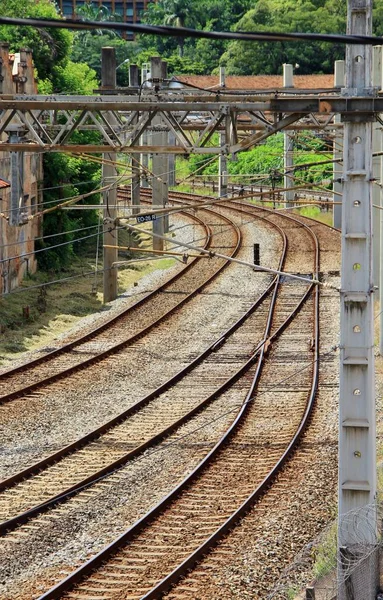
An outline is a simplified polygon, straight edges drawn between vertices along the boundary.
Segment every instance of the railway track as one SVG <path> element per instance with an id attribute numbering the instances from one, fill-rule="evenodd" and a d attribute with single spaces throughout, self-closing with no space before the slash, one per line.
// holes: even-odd
<path id="1" fill-rule="evenodd" d="M 269 485 L 266 475 L 272 468 L 271 464 L 279 460 L 285 461 L 293 449 L 294 437 L 298 440 L 305 426 L 303 418 L 296 429 L 295 435 L 288 440 L 283 429 L 280 444 L 273 444 L 275 433 L 270 433 L 269 442 L 260 442 L 256 457 L 262 468 L 248 478 L 247 487 L 242 487 L 242 478 L 253 471 L 254 456 L 243 457 L 244 450 L 254 444 L 252 428 L 244 432 L 243 428 L 251 421 L 251 412 L 258 396 L 255 392 L 242 406 L 228 431 L 227 438 L 214 448 L 202 459 L 200 464 L 174 492 L 168 506 L 159 505 L 125 533 L 126 537 L 109 548 L 110 560 L 107 553 L 80 569 L 75 577 L 78 582 L 68 580 L 40 598 L 93 598 L 139 598 L 158 598 L 227 532 Z M 261 325 L 267 321 L 267 326 L 259 339 L 253 343 L 253 356 L 249 345 L 245 352 L 252 357 L 247 367 L 235 381 L 242 395 L 251 378 L 252 390 L 260 392 L 260 396 L 276 393 L 290 394 L 291 401 L 300 392 L 301 411 L 308 419 L 313 406 L 305 402 L 315 387 L 315 379 L 295 379 L 294 385 L 273 390 L 256 378 L 268 369 L 269 359 L 264 360 L 265 346 L 272 355 L 275 345 L 281 343 L 280 357 L 276 359 L 276 365 L 282 366 L 294 357 L 298 364 L 317 352 L 317 340 L 313 326 L 313 334 L 307 344 L 307 324 L 317 307 L 317 290 L 314 296 L 310 285 L 292 283 L 280 279 L 272 284 L 266 295 L 255 304 L 252 327 L 250 309 L 242 322 L 247 321 L 248 329 L 238 324 L 237 328 L 214 341 L 204 358 L 211 359 L 198 375 L 205 376 L 217 360 L 231 364 L 243 341 L 260 330 Z M 285 337 L 290 330 L 288 321 L 291 312 L 297 313 L 297 306 L 304 306 L 299 314 L 303 324 L 297 327 L 304 332 L 306 342 L 301 352 L 290 352 L 291 340 L 287 342 Z M 144 399 L 143 408 L 153 401 L 152 413 L 136 412 L 136 422 L 130 419 L 131 433 L 143 419 L 146 423 L 148 437 L 146 441 L 151 444 L 152 423 L 159 414 L 161 422 L 167 413 L 166 402 L 163 402 L 163 413 L 156 402 L 156 395 L 149 400 Z M 204 408 L 196 403 L 188 415 L 183 414 L 179 421 L 174 420 L 168 431 L 158 432 L 158 442 Z M 259 405 L 257 414 L 253 416 L 269 430 L 267 423 L 269 416 L 261 413 Z M 296 219 L 296 225 L 290 229 L 304 229 L 314 245 L 315 236 Z M 231 493 L 231 497 L 224 509 L 222 505 L 222 494 Z M 319 273 L 319 264 L 314 268 L 303 268 L 304 273 Z M 203 477 L 207 478 L 203 485 L 202 491 L 193 487 Z M 289 421 L 298 408 L 294 403 L 285 421 Z M 223 352 L 221 359 L 219 352 L 226 345 L 231 345 L 229 356 Z M 113 433 L 105 445 L 105 440 L 100 444 L 113 449 Z M 296 272 L 296 268 L 287 262 L 284 270 Z M 124 446 L 129 446 L 132 438 L 125 433 Z M 269 215 L 273 220 L 287 221 L 282 215 L 276 217 Z M 281 418 L 279 404 L 275 411 L 275 419 Z M 11 529 L 34 515 L 25 515 L 25 520 L 12 524 Z M 137 456 L 138 440 L 130 458 Z M 243 438 L 234 439 L 238 430 L 242 432 Z M 251 207 L 252 214 L 261 214 L 260 210 Z M 174 557 L 169 557 L 170 545 L 175 551 Z M 99 569 L 88 579 L 83 579 L 95 569 Z M 167 385 L 174 386 L 172 381 L 165 384 L 163 391 L 168 390 Z M 254 490 L 261 478 L 261 484 L 254 495 Z M 194 540 L 191 548 L 189 541 L 189 533 Z M 9 481 L 4 490 L 16 482 Z M 294 244 L 291 237 L 289 242 L 290 250 Z M 16 486 L 9 489 L 7 493 L 16 491 Z M 20 496 L 29 494 L 27 487 Z M 227 473 L 222 483 L 222 470 Z M 214 396 L 206 402 L 205 406 L 214 400 Z M 244 497 L 241 508 L 236 507 Z M 77 586 L 72 592 L 68 591 L 73 585 Z M 268 378 L 277 379 L 268 373 Z M 201 385 L 206 386 L 206 378 Z M 224 389 L 216 393 L 224 394 Z M 148 581 L 153 589 L 148 589 Z M 119 545 L 126 549 L 118 550 Z M 13 535 L 17 536 L 17 528 Z M 170 532 L 169 537 L 164 531 Z M 177 538 L 177 544 L 172 543 Z"/>
<path id="2" fill-rule="evenodd" d="M 68 589 L 106 561 L 109 555 L 115 557 L 102 570 L 66 597 L 91 598 L 93 594 L 107 598 L 121 597 L 144 598 L 158 597 L 229 529 L 270 483 L 266 476 L 275 477 L 274 462 L 280 468 L 297 443 L 311 413 L 317 378 L 317 362 L 314 363 L 313 377 L 296 378 L 288 392 L 293 397 L 299 395 L 299 417 L 297 422 L 297 404 L 287 411 L 281 441 L 270 450 L 274 432 L 268 432 L 271 436 L 267 449 L 259 447 L 261 468 L 254 469 L 254 454 L 243 450 L 253 445 L 254 425 L 250 417 L 256 397 L 255 391 L 262 388 L 261 374 L 264 363 L 266 348 L 273 353 L 275 344 L 281 344 L 281 356 L 275 363 L 283 372 L 292 361 L 292 352 L 286 350 L 284 336 L 305 340 L 300 354 L 295 351 L 294 356 L 298 362 L 317 355 L 317 320 L 313 324 L 311 348 L 307 341 L 307 323 L 318 310 L 318 291 L 311 292 L 313 285 L 290 283 L 277 277 L 267 309 L 259 320 L 255 330 L 259 329 L 260 322 L 264 322 L 263 335 L 244 372 L 247 386 L 251 378 L 250 388 L 226 434 L 202 460 L 199 466 L 161 503 L 141 519 L 104 553 L 82 568 L 72 577 L 41 598 L 59 598 Z M 279 220 L 288 221 L 298 236 L 311 238 L 312 250 L 306 254 L 314 259 L 306 271 L 318 274 L 318 247 L 311 230 L 296 219 L 280 215 Z M 169 543 L 163 544 L 163 537 L 176 541 L 173 558 L 168 557 Z M 186 524 L 188 532 L 194 532 L 192 542 L 188 541 L 182 524 Z M 132 540 L 122 554 L 115 554 L 128 540 Z M 236 377 L 242 395 L 244 388 L 243 379 Z M 293 326 L 298 327 L 298 333 L 288 333 Z M 295 416 L 295 426 L 291 429 L 292 412 Z M 286 263 L 285 270 L 292 270 L 293 264 Z M 127 552 L 132 560 L 126 565 Z M 157 584 L 165 575 L 165 582 Z M 173 566 L 174 574 L 168 576 Z M 249 329 L 243 337 L 249 336 Z M 291 346 L 291 338 L 286 345 Z M 245 477 L 246 485 L 241 481 Z"/>
<path id="3" fill-rule="evenodd" d="M 127 410 L 87 435 L 48 457 L 0 482 L 0 534 L 14 529 L 31 518 L 66 500 L 89 485 L 115 470 L 156 444 L 203 410 L 250 368 L 257 355 L 254 349 L 262 345 L 262 333 L 267 319 L 269 296 L 276 284 L 274 280 L 229 329 L 212 342 L 209 347 L 173 377 Z M 283 268 L 287 247 L 287 239 L 282 229 L 274 225 L 283 242 L 279 268 Z M 169 413 L 169 389 L 178 400 Z M 193 396 L 185 397 L 185 388 L 194 390 Z M 252 217 L 251 211 L 242 213 Z"/>
<path id="4" fill-rule="evenodd" d="M 225 260 L 209 261 L 196 258 L 187 266 L 159 288 L 111 320 L 84 335 L 45 355 L 0 375 L 0 405 L 20 397 L 33 396 L 34 392 L 40 388 L 98 362 L 111 355 L 117 353 L 143 336 L 192 298 L 214 279 L 227 264 Z M 196 216 L 190 217 L 206 230 L 203 248 L 218 251 L 224 249 L 230 256 L 235 256 L 240 246 L 240 231 L 229 219 L 206 208 L 203 212 L 205 218 L 214 219 L 213 224 L 209 226 Z"/>

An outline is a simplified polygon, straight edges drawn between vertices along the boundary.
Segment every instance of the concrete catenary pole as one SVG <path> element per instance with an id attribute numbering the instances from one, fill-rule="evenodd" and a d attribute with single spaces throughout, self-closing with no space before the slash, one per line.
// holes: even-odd
<path id="1" fill-rule="evenodd" d="M 219 155 L 219 169 L 218 188 L 218 192 L 219 196 L 226 197 L 228 192 L 227 181 L 227 156 L 224 152 Z M 225 67 L 219 67 L 219 83 L 221 88 L 224 88 L 226 85 Z M 226 142 L 226 132 L 224 133 L 219 133 L 220 145 L 221 148 L 224 149 Z"/>
<path id="2" fill-rule="evenodd" d="M 339 427 L 339 497 L 338 540 L 340 557 L 347 551 L 352 551 L 358 543 L 363 542 L 364 547 L 376 542 L 376 513 L 372 506 L 376 494 L 375 405 L 374 385 L 372 243 L 372 123 L 360 113 L 343 115 L 344 127 L 342 234 L 340 369 Z M 346 87 L 344 92 L 347 97 L 372 95 L 372 48 L 358 43 L 346 47 Z M 372 35 L 372 0 L 348 0 L 347 33 L 357 35 Z M 357 516 L 350 520 L 348 513 L 357 509 Z M 346 590 L 337 597 L 347 598 Z M 367 600 L 360 595 L 354 600 Z"/>
<path id="3" fill-rule="evenodd" d="M 147 153 L 142 153 L 140 160 L 142 167 L 141 187 L 148 188 L 149 186 L 147 170 L 149 163 L 149 157 Z M 150 69 L 148 63 L 144 63 L 141 68 L 141 92 L 145 86 L 148 78 L 150 77 Z M 146 130 L 142 135 L 140 139 L 140 144 L 146 146 L 144 145 L 148 145 L 149 134 Z"/>
<path id="4" fill-rule="evenodd" d="M 343 169 L 341 160 L 343 155 L 342 147 L 343 141 L 343 133 L 340 127 L 338 127 L 334 130 L 333 151 L 333 159 L 341 162 L 334 162 L 333 167 L 333 202 L 340 202 L 343 197 L 338 194 L 342 193 L 343 186 L 342 183 L 342 173 Z M 334 87 L 342 89 L 345 84 L 345 60 L 336 60 L 334 66 Z M 340 229 L 342 225 L 342 204 L 334 204 L 333 209 L 333 226 Z M 341 122 L 341 116 L 336 114 L 334 121 L 338 126 Z"/>
<path id="5" fill-rule="evenodd" d="M 165 155 L 159 152 L 154 152 L 152 162 L 152 171 L 153 175 L 151 179 L 152 191 L 152 203 L 157 207 L 163 208 L 167 201 L 168 194 L 167 173 L 168 169 Z M 160 85 L 163 78 L 164 70 L 163 63 L 160 57 L 151 57 L 151 77 L 153 81 L 152 86 Z M 152 145 L 157 146 L 162 146 L 166 140 L 164 136 L 164 126 L 160 117 L 153 117 Z M 153 221 L 153 233 L 163 236 L 165 232 L 165 217 L 160 217 Z M 153 237 L 153 250 L 163 250 L 164 244 L 162 239 Z"/>
<path id="6" fill-rule="evenodd" d="M 105 207 L 103 211 L 104 227 L 103 241 L 104 245 L 103 252 L 103 300 L 105 304 L 117 298 L 117 280 L 118 274 L 117 269 L 113 265 L 117 260 L 118 256 L 118 252 L 116 248 L 107 248 L 106 245 L 113 246 L 117 246 L 118 241 L 117 232 L 115 228 L 115 220 L 117 216 L 117 191 L 115 184 L 108 191 L 103 192 L 103 203 Z M 115 48 L 105 46 L 102 50 L 101 73 L 101 82 L 102 90 L 112 90 L 116 88 L 116 63 Z M 117 171 L 115 165 L 117 157 L 116 152 L 108 152 L 103 154 L 102 177 L 102 186 L 113 184 L 116 180 Z"/>
<path id="7" fill-rule="evenodd" d="M 293 139 L 293 135 L 286 131 L 284 131 L 284 173 L 285 171 L 284 180 L 284 186 L 286 190 L 284 193 L 286 205 L 286 207 L 292 207 L 294 204 L 294 191 L 289 189 L 294 186 L 294 184 L 292 167 L 294 163 L 293 158 L 293 148 L 294 144 Z M 287 89 L 294 87 L 293 78 L 293 65 L 289 64 L 283 64 L 283 87 Z"/>
<path id="8" fill-rule="evenodd" d="M 163 182 L 163 206 L 168 205 L 169 199 L 169 154 L 161 154 L 162 169 L 162 173 L 161 178 Z M 165 88 L 166 84 L 165 82 L 168 78 L 167 61 L 161 61 L 161 77 L 162 81 L 161 86 Z M 169 131 L 165 125 L 165 128 L 161 135 L 161 146 L 169 146 Z M 169 215 L 167 214 L 163 216 L 164 226 L 164 234 L 168 233 L 169 229 Z"/>
<path id="9" fill-rule="evenodd" d="M 140 212 L 139 203 L 140 205 L 140 156 L 142 155 L 136 153 L 132 153 L 131 158 L 132 173 L 131 192 L 132 210 L 132 214 L 135 215 Z M 129 86 L 138 89 L 139 87 L 138 66 L 132 63 L 129 67 Z M 138 114 L 134 120 L 132 124 L 136 124 L 138 121 Z"/>
<path id="10" fill-rule="evenodd" d="M 372 208 L 373 234 L 373 279 L 376 286 L 380 287 L 380 210 L 376 208 Z M 380 90 L 382 85 L 382 46 L 375 46 L 373 49 L 373 60 L 372 85 Z M 381 156 L 373 156 L 372 160 L 373 172 L 373 178 L 377 183 L 373 183 L 372 194 L 372 199 L 373 205 L 380 205 L 381 190 L 379 186 L 381 173 Z M 373 124 L 373 153 L 377 153 L 381 151 L 382 147 L 382 136 L 380 123 L 376 120 Z"/>

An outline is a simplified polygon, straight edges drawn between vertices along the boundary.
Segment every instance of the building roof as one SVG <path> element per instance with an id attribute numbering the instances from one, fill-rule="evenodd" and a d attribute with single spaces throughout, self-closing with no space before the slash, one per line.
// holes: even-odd
<path id="1" fill-rule="evenodd" d="M 226 89 L 261 90 L 271 90 L 283 88 L 283 79 L 282 75 L 255 75 L 253 76 L 226 76 L 225 85 Z M 331 73 L 330 75 L 294 75 L 294 87 L 300 89 L 325 89 L 334 87 L 334 77 Z M 219 88 L 219 76 L 191 75 L 181 75 L 176 77 L 181 82 L 203 88 Z"/>
<path id="2" fill-rule="evenodd" d="M 10 187 L 11 184 L 7 180 L 0 178 L 0 189 L 6 188 Z"/>

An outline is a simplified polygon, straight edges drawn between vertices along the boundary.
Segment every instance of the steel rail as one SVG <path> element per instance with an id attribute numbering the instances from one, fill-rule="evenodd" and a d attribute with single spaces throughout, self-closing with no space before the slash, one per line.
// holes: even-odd
<path id="1" fill-rule="evenodd" d="M 0 482 L 0 491 L 4 490 L 49 466 L 86 445 L 125 420 L 130 416 L 145 406 L 152 400 L 173 386 L 189 373 L 213 352 L 224 344 L 227 340 L 257 309 L 269 294 L 275 285 L 277 278 L 275 277 L 268 287 L 244 314 L 204 351 L 190 363 L 167 381 L 134 405 L 113 419 L 82 438 L 26 469 Z M 46 501 L 6 521 L 0 523 L 0 535 L 3 535 L 37 515 L 47 511 L 50 507 L 65 501 L 105 476 L 114 472 L 133 458 L 137 456 L 169 435 L 189 420 L 235 383 L 253 364 L 262 346 L 262 342 L 247 362 L 243 365 L 216 390 L 190 411 L 178 420 L 153 437 L 112 463 L 88 477 Z M 279 268 L 282 270 L 287 250 L 287 240 L 286 235 L 280 227 L 270 221 L 268 217 L 257 216 L 257 218 L 270 224 L 278 231 L 283 243 L 279 264 Z M 241 209 L 241 214 L 253 214 L 252 212 Z"/>
<path id="2" fill-rule="evenodd" d="M 103 563 L 143 529 L 151 521 L 162 512 L 178 497 L 180 493 L 198 477 L 222 448 L 229 440 L 246 413 L 253 394 L 257 386 L 263 363 L 265 352 L 266 341 L 270 342 L 275 339 L 276 335 L 285 329 L 302 307 L 314 287 L 316 288 L 315 315 L 315 351 L 316 361 L 314 371 L 315 375 L 312 383 L 310 395 L 305 414 L 311 414 L 317 387 L 319 335 L 318 322 L 317 318 L 319 305 L 318 286 L 310 285 L 296 307 L 290 314 L 281 326 L 270 337 L 269 334 L 281 276 L 277 276 L 272 299 L 269 310 L 269 315 L 264 337 L 264 341 L 260 353 L 256 371 L 249 391 L 235 419 L 226 432 L 193 471 L 164 498 L 160 502 L 115 540 L 94 557 L 88 561 L 67 577 L 41 596 L 38 600 L 57 600 L 64 593 L 70 590 Z M 144 598 L 158 598 L 167 589 L 190 567 L 185 565 L 185 560 L 179 568 L 158 584 L 162 589 L 153 588 Z M 283 216 L 307 229 L 314 240 L 315 254 L 315 268 L 317 274 L 319 261 L 319 247 L 316 237 L 310 229 L 297 219 L 284 215 Z M 199 558 L 193 559 L 195 552 L 189 558 L 192 564 Z M 276 468 L 279 470 L 283 467 L 280 460 Z M 293 440 L 301 439 L 297 432 Z M 301 423 L 303 422 L 307 424 L 307 419 L 302 419 Z M 207 551 L 206 541 L 204 547 L 204 552 Z M 298 430 L 304 430 L 301 426 Z"/>
<path id="3" fill-rule="evenodd" d="M 309 424 L 314 407 L 318 384 L 319 372 L 319 286 L 311 285 L 306 294 L 306 298 L 315 286 L 314 315 L 314 355 L 312 383 L 310 393 L 306 404 L 306 408 L 298 427 L 288 446 L 279 460 L 253 492 L 229 518 L 202 544 L 174 570 L 141 598 L 140 600 L 153 600 L 158 599 L 167 591 L 184 575 L 232 529 L 245 515 L 248 511 L 265 493 L 270 487 L 298 446 L 302 436 Z M 315 241 L 316 253 L 316 277 L 319 273 L 319 247 L 317 238 L 309 227 L 303 225 L 310 230 Z M 286 327 L 284 323 L 281 327 Z M 297 307 L 294 312 L 296 315 Z M 277 335 L 278 331 L 273 334 Z"/>
<path id="4" fill-rule="evenodd" d="M 85 342 L 90 340 L 95 336 L 104 331 L 110 326 L 122 318 L 124 318 L 133 310 L 144 304 L 153 297 L 173 283 L 194 266 L 195 261 L 191 261 L 189 264 L 185 265 L 181 271 L 177 273 L 163 284 L 136 302 L 128 308 L 122 311 L 105 323 L 95 328 L 90 332 L 70 342 L 65 344 L 59 348 L 51 351 L 43 356 L 32 360 L 19 366 L 0 373 L 0 381 L 15 374 L 29 369 L 33 366 L 37 366 L 42 363 L 67 351 Z M 211 232 L 209 227 L 200 219 L 195 215 L 186 215 L 196 221 L 205 231 L 205 243 L 204 247 L 209 248 L 211 240 Z M 181 214 L 185 215 L 184 210 Z"/>
<path id="5" fill-rule="evenodd" d="M 180 301 L 166 313 L 144 328 L 123 341 L 96 355 L 54 374 L 7 394 L 0 396 L 0 405 L 4 404 L 29 393 L 41 387 L 58 380 L 86 367 L 92 365 L 109 356 L 118 352 L 144 335 L 156 327 L 169 316 L 194 297 L 224 269 L 229 265 L 227 261 L 216 270 L 212 275 Z M 10 376 L 16 373 L 18 369 L 27 370 L 32 366 L 37 366 L 46 360 L 52 358 L 52 352 L 44 357 L 38 358 L 31 362 L 16 368 L 16 370 L 7 372 Z M 235 226 L 224 216 L 220 215 L 223 220 L 228 222 L 232 226 L 236 236 L 236 240 L 234 248 L 231 254 L 232 257 L 236 256 L 240 246 L 241 240 L 241 234 L 239 228 Z M 97 333 L 110 327 L 112 321 L 108 321 L 97 329 L 96 334 L 91 333 L 77 341 L 77 346 L 94 337 Z M 57 351 L 53 351 L 56 356 L 68 350 L 67 345 Z M 167 283 L 169 285 L 174 282 L 178 275 L 184 274 L 186 270 L 183 270 Z M 125 313 L 121 313 L 121 316 L 117 315 L 115 319 L 124 318 L 130 311 L 128 308 Z M 214 214 L 214 211 L 204 208 L 203 210 Z M 165 288 L 158 289 L 153 292 L 157 294 Z M 211 243 L 211 237 L 210 235 L 207 248 L 209 248 Z M 197 257 L 190 266 L 199 260 Z M 73 346 L 69 345 L 70 350 Z M 145 297 L 142 301 L 146 301 Z"/>

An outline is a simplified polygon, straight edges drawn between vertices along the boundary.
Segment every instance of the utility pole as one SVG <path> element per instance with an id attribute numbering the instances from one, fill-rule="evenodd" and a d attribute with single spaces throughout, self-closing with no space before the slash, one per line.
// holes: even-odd
<path id="1" fill-rule="evenodd" d="M 293 137 L 293 133 L 289 134 L 288 130 L 284 132 L 284 186 L 286 190 L 284 193 L 286 205 L 284 206 L 289 207 L 294 206 L 294 190 L 288 189 L 294 186 L 293 177 L 294 173 L 292 169 L 294 163 L 293 158 L 293 148 L 294 144 Z M 287 89 L 291 89 L 294 87 L 293 78 L 293 65 L 289 64 L 283 64 L 283 87 Z"/>
<path id="2" fill-rule="evenodd" d="M 169 166 L 168 183 L 169 187 L 175 186 L 176 184 L 176 171 L 175 166 L 176 162 L 176 158 L 175 154 L 172 154 L 168 155 Z M 176 137 L 172 131 L 169 131 L 168 138 L 170 147 L 171 146 L 175 146 L 177 142 Z"/>
<path id="3" fill-rule="evenodd" d="M 164 154 L 154 151 L 152 165 L 152 201 L 153 205 L 163 208 L 166 204 L 168 199 L 168 162 Z M 162 61 L 160 57 L 151 57 L 151 70 L 152 86 L 160 86 L 166 72 L 166 66 Z M 153 145 L 158 146 L 166 145 L 167 137 L 167 132 L 163 131 L 164 125 L 160 117 L 153 117 L 153 124 L 154 129 L 152 133 Z M 167 229 L 165 221 L 165 217 L 158 217 L 153 222 L 153 233 L 163 236 Z M 164 243 L 162 239 L 153 237 L 153 250 L 164 250 Z"/>
<path id="4" fill-rule="evenodd" d="M 374 502 L 376 491 L 376 442 L 373 335 L 372 223 L 372 143 L 373 117 L 358 113 L 343 114 L 344 130 L 342 231 L 341 302 L 339 432 L 339 502 L 338 530 L 339 558 L 346 552 L 353 552 L 359 543 L 373 547 L 376 542 L 376 510 L 370 505 Z M 370 46 L 359 44 L 346 46 L 346 87 L 343 94 L 349 98 L 372 96 L 372 50 Z M 353 35 L 370 36 L 372 31 L 372 0 L 348 0 L 347 33 Z M 343 584 L 337 599 L 345 600 L 348 593 Z M 353 519 L 348 518 L 347 512 L 359 510 Z M 370 583 L 373 587 L 374 568 L 370 568 Z M 357 597 L 353 600 L 366 600 L 366 595 Z M 342 582 L 342 569 L 339 573 Z"/>
<path id="5" fill-rule="evenodd" d="M 223 133 L 219 133 L 219 138 L 220 142 L 221 152 L 219 155 L 219 171 L 218 192 L 219 197 L 226 197 L 228 189 L 227 186 L 227 156 L 225 152 L 225 146 L 227 142 L 227 132 Z M 225 68 L 220 66 L 219 71 L 219 80 L 220 88 L 225 88 L 226 85 Z M 226 126 L 227 130 L 227 120 L 225 120 Z"/>
<path id="6" fill-rule="evenodd" d="M 147 170 L 149 165 L 149 157 L 148 153 L 142 153 L 141 156 L 142 173 L 141 182 L 141 187 L 145 188 L 149 188 L 148 174 Z M 146 84 L 147 80 L 150 76 L 150 72 L 149 63 L 143 63 L 141 70 L 141 93 Z M 148 131 L 144 131 L 140 139 L 140 145 L 148 145 L 149 137 Z"/>
<path id="7" fill-rule="evenodd" d="M 140 206 L 140 154 L 132 153 L 131 158 L 132 175 L 131 188 L 132 214 L 135 215 L 140 212 L 139 204 Z M 135 87 L 138 91 L 139 86 L 138 73 L 138 66 L 134 64 L 130 64 L 129 69 L 129 87 Z M 136 125 L 138 121 L 138 113 L 131 124 Z"/>
<path id="8" fill-rule="evenodd" d="M 334 130 L 333 149 L 333 157 L 334 161 L 340 161 L 333 163 L 333 202 L 340 202 L 342 197 L 341 195 L 343 187 L 342 182 L 342 165 L 341 167 L 342 152 L 343 134 L 339 127 Z M 334 65 L 334 87 L 342 89 L 345 84 L 345 62 L 342 60 L 337 60 Z M 340 229 L 342 225 L 342 204 L 333 204 L 333 226 Z M 338 113 L 333 120 L 338 126 L 341 122 L 341 117 Z"/>
<path id="9" fill-rule="evenodd" d="M 115 165 L 117 157 L 116 152 L 108 152 L 103 153 L 102 176 L 102 186 L 114 184 L 111 188 L 103 193 L 103 202 L 104 206 L 103 213 L 104 230 L 103 239 L 103 302 L 107 303 L 116 299 L 118 288 L 117 284 L 118 272 L 114 265 L 118 258 L 118 249 L 106 246 L 118 246 L 118 237 L 115 223 L 117 216 L 117 194 L 116 181 L 117 171 Z M 115 48 L 111 47 L 102 47 L 101 75 L 101 82 L 102 90 L 114 90 L 116 87 L 116 63 Z M 110 115 L 108 119 L 111 123 L 114 118 Z"/>

